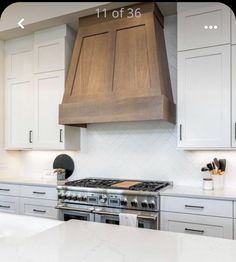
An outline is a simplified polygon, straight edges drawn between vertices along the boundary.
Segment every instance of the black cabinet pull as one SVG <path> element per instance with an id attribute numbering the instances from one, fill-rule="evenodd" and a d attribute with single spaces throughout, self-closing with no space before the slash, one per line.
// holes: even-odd
<path id="1" fill-rule="evenodd" d="M 34 212 L 41 213 L 46 213 L 46 211 L 44 210 L 33 209 Z"/>
<path id="2" fill-rule="evenodd" d="M 33 194 L 37 194 L 44 195 L 46 194 L 46 192 L 34 191 L 33 190 Z"/>
<path id="3" fill-rule="evenodd" d="M 63 129 L 60 129 L 60 133 L 59 138 L 60 143 L 62 143 L 63 142 L 62 137 L 62 135 Z"/>
<path id="4" fill-rule="evenodd" d="M 182 140 L 182 124 L 180 124 L 179 129 L 179 138 L 181 142 Z"/>
<path id="5" fill-rule="evenodd" d="M 189 205 L 185 205 L 185 208 L 189 208 L 200 209 L 204 209 L 204 206 L 199 206 Z"/>
<path id="6" fill-rule="evenodd" d="M 10 208 L 10 206 L 2 205 L 0 205 L 0 208 L 8 208 L 6 209 Z"/>
<path id="7" fill-rule="evenodd" d="M 0 192 L 1 191 L 9 192 L 11 190 L 9 189 L 0 188 Z"/>
<path id="8" fill-rule="evenodd" d="M 185 231 L 190 232 L 202 234 L 204 234 L 204 230 L 198 230 L 189 228 L 185 228 Z"/>
<path id="9" fill-rule="evenodd" d="M 30 130 L 29 133 L 29 143 L 32 143 L 32 132 L 34 131 Z"/>

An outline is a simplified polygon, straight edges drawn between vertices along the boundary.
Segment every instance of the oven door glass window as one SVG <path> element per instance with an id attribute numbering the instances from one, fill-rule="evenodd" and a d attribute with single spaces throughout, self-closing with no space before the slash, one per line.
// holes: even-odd
<path id="1" fill-rule="evenodd" d="M 84 213 L 79 213 L 75 214 L 65 213 L 64 216 L 64 221 L 68 221 L 72 219 L 86 221 L 91 221 L 91 219 L 90 214 Z"/>

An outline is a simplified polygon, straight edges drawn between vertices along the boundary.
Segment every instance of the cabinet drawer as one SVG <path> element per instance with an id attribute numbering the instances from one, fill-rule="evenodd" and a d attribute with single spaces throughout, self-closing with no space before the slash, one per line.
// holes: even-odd
<path id="1" fill-rule="evenodd" d="M 19 198 L 17 197 L 10 196 L 6 196 L 0 195 L 0 212 L 12 213 L 13 214 L 18 214 L 18 213 L 19 203 L 18 205 Z"/>
<path id="2" fill-rule="evenodd" d="M 161 199 L 161 210 L 164 211 L 183 213 L 202 215 L 216 216 L 223 217 L 227 217 L 232 218 L 233 216 L 233 202 L 231 201 L 226 201 L 216 200 L 206 199 L 190 198 L 178 197 L 162 196 Z"/>
<path id="3" fill-rule="evenodd" d="M 36 198 L 40 199 L 44 199 L 57 200 L 57 191 L 55 187 L 51 188 L 52 187 L 46 187 L 38 186 L 40 187 L 30 186 L 21 186 L 21 196 L 24 197 Z"/>
<path id="4" fill-rule="evenodd" d="M 196 9 L 179 12 L 178 17 L 178 51 L 212 46 L 226 44 L 230 43 L 230 28 L 231 19 L 230 8 L 223 4 L 215 4 L 211 6 L 200 6 Z"/>
<path id="5" fill-rule="evenodd" d="M 54 208 L 57 204 L 57 201 L 43 200 L 37 199 L 21 198 L 20 201 L 20 214 L 25 215 L 36 216 L 49 218 L 56 219 L 58 218 L 58 210 Z"/>
<path id="6" fill-rule="evenodd" d="M 10 184 L 0 183 L 0 195 L 18 196 L 19 194 L 19 185 Z"/>
<path id="7" fill-rule="evenodd" d="M 213 217 L 207 216 L 203 216 L 184 214 L 175 213 L 167 212 L 161 212 L 161 230 L 175 232 L 192 234 L 205 236 L 209 236 L 222 238 L 233 239 L 233 219 L 227 218 Z"/>

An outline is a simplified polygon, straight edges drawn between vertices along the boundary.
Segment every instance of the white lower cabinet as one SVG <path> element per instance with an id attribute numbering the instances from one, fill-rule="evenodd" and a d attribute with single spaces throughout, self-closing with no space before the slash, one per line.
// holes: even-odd
<path id="1" fill-rule="evenodd" d="M 215 237 L 233 239 L 233 218 L 226 218 L 207 216 L 194 215 L 178 213 L 166 212 L 161 212 L 161 230 L 175 232 L 192 234 L 199 235 Z"/>
<path id="2" fill-rule="evenodd" d="M 55 207 L 57 204 L 57 192 L 56 187 L 37 186 L 21 185 L 17 185 L 1 183 L 0 186 L 0 212 L 4 212 L 8 213 L 25 215 L 42 217 L 54 219 L 58 219 L 58 211 Z"/>
<path id="3" fill-rule="evenodd" d="M 27 198 L 21 198 L 20 201 L 20 214 L 24 215 L 37 216 L 48 218 L 57 219 L 58 217 L 58 212 L 55 208 L 57 201 L 50 200 L 46 200 Z"/>
<path id="4" fill-rule="evenodd" d="M 233 201 L 227 200 L 223 200 L 209 199 L 189 197 L 167 196 L 161 196 L 161 210 L 160 229 L 165 231 L 169 231 L 183 233 L 207 236 L 223 238 L 229 239 L 233 239 L 234 235 L 233 229 L 234 229 L 234 205 Z"/>
<path id="5" fill-rule="evenodd" d="M 14 214 L 18 214 L 19 212 L 19 198 L 14 196 L 10 196 L 6 195 L 7 196 L 1 195 L 0 196 L 0 212 L 10 213 Z"/>

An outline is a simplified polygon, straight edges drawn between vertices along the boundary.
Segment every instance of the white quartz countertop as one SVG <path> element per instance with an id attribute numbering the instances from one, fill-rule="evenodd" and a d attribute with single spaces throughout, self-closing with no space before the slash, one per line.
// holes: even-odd
<path id="1" fill-rule="evenodd" d="M 95 223 L 73 220 L 71 220 L 18 243 L 4 244 L 0 243 L 1 261 L 8 262 L 40 262 L 44 261 L 57 262 L 73 261 L 80 262 L 145 262 L 190 262 L 214 262 L 220 262 L 224 261 L 231 262 L 236 262 L 236 241 L 209 237 L 198 236 L 176 233 L 134 228 L 122 226 Z"/>
<path id="2" fill-rule="evenodd" d="M 236 200 L 236 188 L 229 188 L 210 190 L 203 190 L 203 189 L 199 187 L 179 186 L 174 186 L 166 189 L 161 192 L 162 197 L 163 196 L 167 196 L 186 197 L 207 198 L 212 199 L 231 200 Z"/>
<path id="3" fill-rule="evenodd" d="M 43 186 L 56 187 L 57 185 L 57 179 L 54 177 L 46 177 L 42 178 L 38 177 L 22 176 L 13 176 L 1 175 L 0 173 L 0 183 L 13 184 L 32 185 L 39 186 Z"/>
<path id="4" fill-rule="evenodd" d="M 50 219 L 41 218 L 28 216 L 11 214 L 1 213 L 0 214 L 0 246 L 3 241 L 5 242 L 12 243 L 12 241 L 26 239 L 24 238 L 30 237 L 41 232 L 65 222 L 61 221 Z"/>

